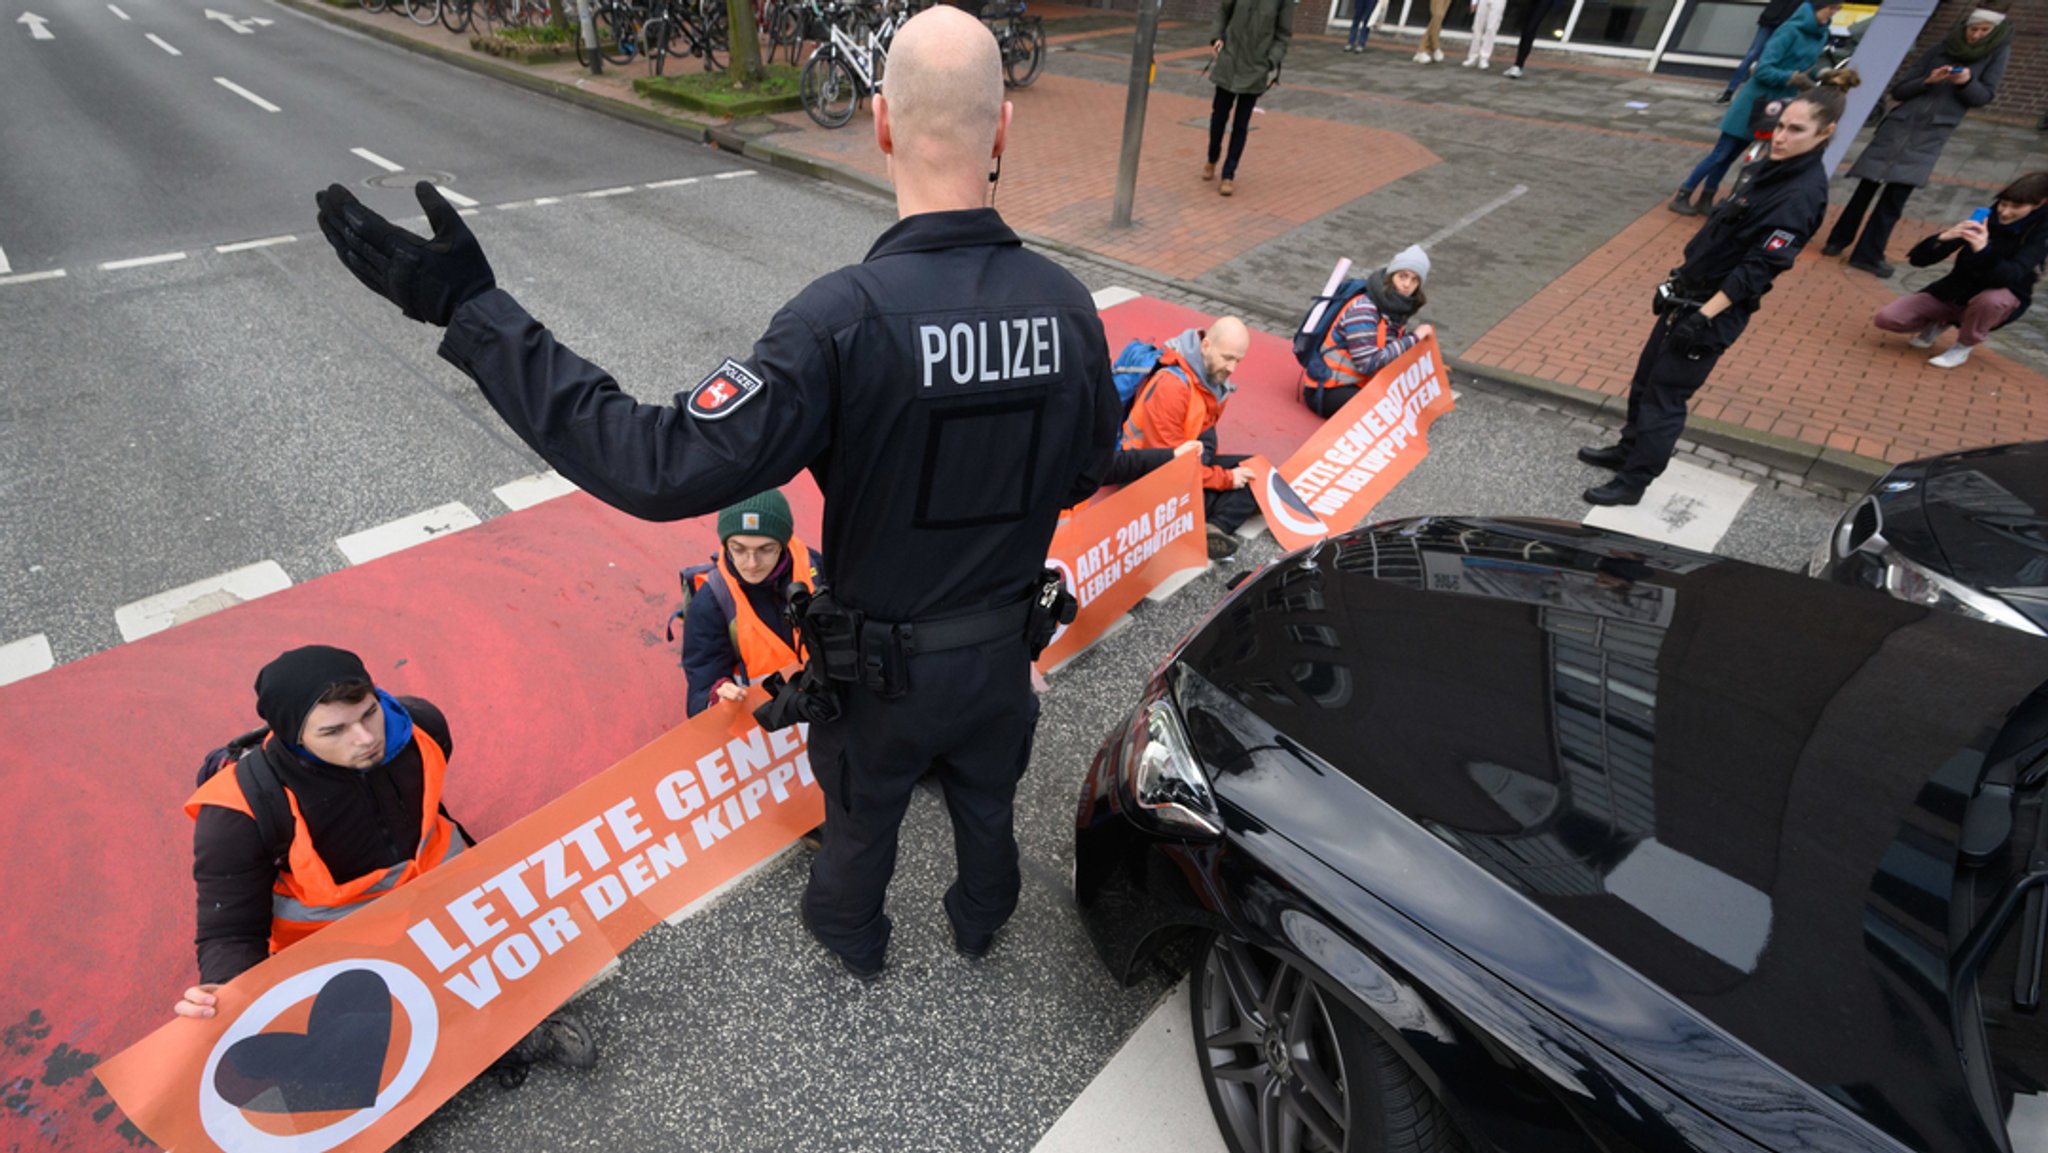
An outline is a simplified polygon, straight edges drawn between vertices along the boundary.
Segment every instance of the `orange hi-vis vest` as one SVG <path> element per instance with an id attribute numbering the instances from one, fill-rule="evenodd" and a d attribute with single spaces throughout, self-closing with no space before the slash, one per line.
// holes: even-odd
<path id="1" fill-rule="evenodd" d="M 1297 393 L 1298 400 L 1309 389 L 1319 389 L 1329 387 L 1361 387 L 1371 379 L 1371 374 L 1359 372 L 1341 335 L 1342 319 L 1341 315 L 1331 325 L 1318 354 L 1327 374 L 1326 380 L 1316 381 L 1305 369 L 1298 380 Z M 1376 347 L 1384 349 L 1388 341 L 1389 327 L 1383 314 L 1376 324 Z M 1362 294 L 1356 299 L 1366 299 Z"/>
<path id="2" fill-rule="evenodd" d="M 414 858 L 345 882 L 337 882 L 316 850 L 297 799 L 288 786 L 284 789 L 295 827 L 285 867 L 280 870 L 273 886 L 271 952 L 278 952 L 462 853 L 465 844 L 453 821 L 439 811 L 447 765 L 445 753 L 425 731 L 415 728 L 414 735 L 423 763 L 422 824 Z M 231 763 L 202 784 L 183 806 L 188 816 L 196 819 L 202 806 L 211 805 L 255 816 Z"/>
<path id="3" fill-rule="evenodd" d="M 1222 406 L 1208 390 L 1197 383 L 1198 376 L 1182 355 L 1172 348 L 1161 348 L 1159 364 L 1134 398 L 1129 415 L 1122 429 L 1119 447 L 1124 450 L 1172 448 L 1197 438 L 1221 420 Z M 1170 430 L 1159 428 L 1151 418 L 1150 406 L 1164 376 L 1171 370 L 1186 387 L 1189 396 L 1178 438 L 1169 442 L 1166 437 Z"/>
<path id="4" fill-rule="evenodd" d="M 716 573 L 707 575 L 706 585 L 717 579 L 723 587 L 712 590 L 727 611 L 732 642 L 747 680 L 754 683 L 799 661 L 797 654 L 772 627 L 761 619 L 742 590 L 742 583 L 731 568 L 727 551 L 722 546 L 718 552 Z M 792 566 L 791 579 L 808 590 L 815 587 L 809 549 L 793 535 L 784 545 Z"/>

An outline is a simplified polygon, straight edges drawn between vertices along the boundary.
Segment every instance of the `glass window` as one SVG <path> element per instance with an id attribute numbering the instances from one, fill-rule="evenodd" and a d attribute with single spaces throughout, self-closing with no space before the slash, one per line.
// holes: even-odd
<path id="1" fill-rule="evenodd" d="M 1732 2 L 1728 0 L 1705 0 L 1693 8 L 1678 36 L 1667 50 L 1676 53 L 1740 58 L 1746 53 L 1757 30 L 1756 22 L 1762 8 L 1761 4 Z"/>
<path id="2" fill-rule="evenodd" d="M 1653 50 L 1669 19 L 1675 0 L 1585 0 L 1572 34 L 1573 43 Z"/>

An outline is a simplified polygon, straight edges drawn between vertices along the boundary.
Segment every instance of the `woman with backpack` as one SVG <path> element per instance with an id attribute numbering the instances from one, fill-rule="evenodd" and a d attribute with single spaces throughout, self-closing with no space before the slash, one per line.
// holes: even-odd
<path id="1" fill-rule="evenodd" d="M 1410 245 L 1383 267 L 1367 276 L 1350 299 L 1339 304 L 1315 353 L 1305 362 L 1297 391 L 1305 406 L 1326 419 L 1354 397 L 1375 374 L 1434 332 L 1426 322 L 1409 331 L 1407 324 L 1426 302 L 1423 288 L 1430 270 L 1430 260 L 1419 246 Z"/>
<path id="2" fill-rule="evenodd" d="M 1827 40 L 1827 27 L 1841 7 L 1841 0 L 1818 0 L 1801 4 L 1798 10 L 1772 33 L 1752 73 L 1731 102 L 1720 124 L 1720 136 L 1711 150 L 1685 178 L 1668 206 L 1672 212 L 1688 216 L 1703 215 L 1712 207 L 1721 181 L 1730 167 L 1754 141 L 1771 104 L 1785 102 L 1815 84 L 1810 73 L 1820 59 Z"/>
<path id="3" fill-rule="evenodd" d="M 2000 192 L 1993 207 L 1919 242 L 1907 256 L 1915 267 L 1929 267 L 1953 255 L 1956 261 L 1949 274 L 1918 292 L 1900 297 L 1877 312 L 1872 323 L 1882 331 L 1917 333 L 1908 344 L 1918 349 L 1930 348 L 1949 326 L 1959 328 L 1958 342 L 1928 362 L 1943 370 L 1960 366 L 1991 331 L 2018 318 L 2030 305 L 2032 288 L 2048 255 L 2048 171 L 2022 175 Z"/>

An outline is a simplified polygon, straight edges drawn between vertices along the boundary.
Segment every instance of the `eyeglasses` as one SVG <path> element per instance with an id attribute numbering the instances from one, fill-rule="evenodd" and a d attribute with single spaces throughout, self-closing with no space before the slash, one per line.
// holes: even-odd
<path id="1" fill-rule="evenodd" d="M 756 546 L 747 546 L 734 541 L 728 541 L 727 546 L 730 555 L 735 562 L 769 563 L 779 559 L 783 548 L 781 543 L 772 541 Z"/>

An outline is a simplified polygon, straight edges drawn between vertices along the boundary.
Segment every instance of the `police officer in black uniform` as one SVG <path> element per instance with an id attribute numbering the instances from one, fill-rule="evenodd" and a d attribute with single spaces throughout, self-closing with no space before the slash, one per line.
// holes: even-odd
<path id="1" fill-rule="evenodd" d="M 728 359 L 672 406 L 640 405 L 599 368 L 566 348 L 500 288 L 467 226 L 427 184 L 416 189 L 435 235 L 427 241 L 390 225 L 336 185 L 319 194 L 320 224 L 348 269 L 414 319 L 448 326 L 439 353 L 473 378 L 508 425 L 565 477 L 620 510 L 655 521 L 703 515 L 810 470 L 824 494 L 822 542 L 835 631 L 834 668 L 853 670 L 812 718 L 810 756 L 827 800 L 826 841 L 803 899 L 804 922 L 856 977 L 879 976 L 891 928 L 883 898 L 895 861 L 898 827 L 918 779 L 936 774 L 954 823 L 958 876 L 944 900 L 959 951 L 979 957 L 1015 908 L 1020 884 L 1011 806 L 1036 724 L 1026 631 L 1042 614 L 1041 573 L 1059 512 L 1091 493 L 1110 463 L 1121 416 L 1102 328 L 1089 294 L 1072 275 L 1026 249 L 986 201 L 1009 125 L 998 47 L 984 25 L 954 8 L 936 7 L 912 19 L 894 40 L 887 95 L 875 100 L 877 142 L 889 159 L 901 219 L 877 240 L 864 262 L 821 277 L 781 309 L 746 359 Z"/>
<path id="2" fill-rule="evenodd" d="M 1586 490 L 1582 499 L 1594 505 L 1635 505 L 1667 465 L 1684 426 L 1689 398 L 1702 386 L 1723 354 L 1744 330 L 1777 274 L 1791 267 L 1804 244 L 1822 223 L 1828 197 L 1823 152 L 1845 105 L 1845 87 L 1855 84 L 1855 73 L 1843 70 L 1788 104 L 1775 127 L 1768 158 L 1746 170 L 1732 195 L 1718 205 L 1685 249 L 1684 262 L 1658 290 L 1652 306 L 1659 316 L 1638 360 L 1628 396 L 1627 419 L 1616 445 L 1580 449 L 1576 455 L 1584 463 L 1617 470 L 1614 479 Z"/>

